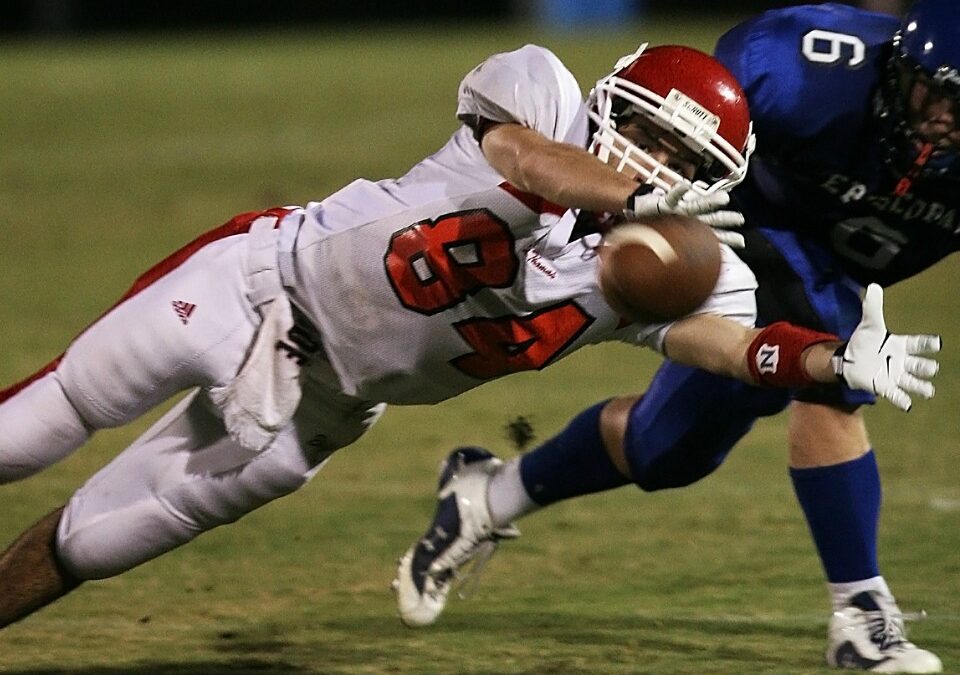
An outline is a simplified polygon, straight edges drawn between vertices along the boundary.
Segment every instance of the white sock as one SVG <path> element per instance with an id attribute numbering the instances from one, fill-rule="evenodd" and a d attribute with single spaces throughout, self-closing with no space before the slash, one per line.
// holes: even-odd
<path id="1" fill-rule="evenodd" d="M 540 508 L 528 495 L 521 480 L 519 467 L 520 463 L 519 457 L 506 462 L 492 477 L 488 485 L 487 502 L 492 521 L 495 527 L 502 527 L 523 516 Z"/>
<path id="2" fill-rule="evenodd" d="M 835 583 L 828 583 L 828 586 L 834 611 L 838 611 L 847 605 L 850 598 L 859 593 L 866 591 L 877 591 L 886 596 L 892 599 L 893 597 L 885 580 L 882 576 L 877 576 L 870 578 L 851 582 Z"/>

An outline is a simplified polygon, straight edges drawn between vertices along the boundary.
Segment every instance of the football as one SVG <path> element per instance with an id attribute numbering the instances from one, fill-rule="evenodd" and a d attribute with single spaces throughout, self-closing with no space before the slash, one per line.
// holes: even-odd
<path id="1" fill-rule="evenodd" d="M 695 218 L 676 215 L 668 215 L 636 221 L 616 225 L 606 233 L 600 248 L 599 284 L 605 299 L 612 308 L 629 320 L 644 323 L 660 323 L 679 319 L 697 308 L 710 296 L 718 280 L 721 262 L 719 242 L 709 227 Z"/>

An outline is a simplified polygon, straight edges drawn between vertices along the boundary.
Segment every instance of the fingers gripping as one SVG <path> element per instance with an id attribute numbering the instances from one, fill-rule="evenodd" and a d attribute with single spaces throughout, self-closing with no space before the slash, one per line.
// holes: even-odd
<path id="1" fill-rule="evenodd" d="M 712 213 L 729 204 L 730 198 L 729 194 L 725 192 L 718 192 L 708 195 L 699 195 L 687 193 L 679 200 L 679 203 L 674 205 L 675 210 L 679 213 L 690 215 L 698 216 L 702 214 Z M 669 197 L 673 190 L 666 196 Z"/>
<path id="2" fill-rule="evenodd" d="M 661 191 L 649 189 L 649 186 L 642 186 L 630 196 L 624 213 L 628 219 L 647 216 L 676 214 L 695 218 L 714 229 L 718 239 L 723 243 L 734 248 L 744 248 L 745 244 L 744 238 L 740 234 L 717 231 L 726 228 L 738 228 L 744 224 L 744 217 L 739 212 L 730 210 L 720 210 L 730 203 L 729 193 L 721 192 L 705 195 L 694 193 L 689 183 L 681 182 L 671 187 L 665 194 Z"/>
<path id="3" fill-rule="evenodd" d="M 746 247 L 744 236 L 735 232 L 731 232 L 724 230 L 718 230 L 714 229 L 714 234 L 720 242 L 734 249 L 742 249 Z"/>
<path id="4" fill-rule="evenodd" d="M 676 184 L 658 201 L 657 208 L 660 215 L 681 212 L 678 207 L 684 196 L 689 191 L 690 187 L 687 183 L 681 182 Z"/>
<path id="5" fill-rule="evenodd" d="M 695 216 L 702 222 L 714 228 L 736 228 L 744 225 L 744 217 L 739 212 L 733 211 L 717 211 L 711 213 Z"/>

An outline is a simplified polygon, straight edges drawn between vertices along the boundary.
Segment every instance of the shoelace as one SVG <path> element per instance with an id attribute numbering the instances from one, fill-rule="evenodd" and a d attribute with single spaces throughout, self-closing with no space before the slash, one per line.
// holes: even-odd
<path id="1" fill-rule="evenodd" d="M 455 583 L 458 597 L 464 599 L 471 597 L 478 587 L 482 570 L 495 551 L 499 542 L 495 536 L 491 536 L 475 543 L 464 551 L 458 558 L 472 562 L 463 572 L 459 568 L 459 563 L 454 563 L 454 566 L 432 573 L 428 571 L 423 574 L 433 581 L 433 588 L 427 591 L 431 596 L 438 597 L 446 594 L 448 585 Z M 433 551 L 433 542 L 426 539 L 420 541 L 429 550 Z"/>
<path id="2" fill-rule="evenodd" d="M 883 611 L 866 612 L 866 619 L 871 641 L 878 645 L 879 649 L 883 651 L 902 644 L 906 641 L 902 619 L 889 616 Z"/>
<path id="3" fill-rule="evenodd" d="M 881 609 L 877 611 L 865 612 L 865 618 L 870 635 L 871 641 L 878 645 L 879 649 L 883 651 L 892 648 L 909 646 L 911 644 L 906 638 L 905 621 L 917 621 L 925 619 L 927 615 L 923 609 L 918 612 L 908 613 L 892 612 Z"/>
<path id="4" fill-rule="evenodd" d="M 479 583 L 483 569 L 496 550 L 500 540 L 494 537 L 480 541 L 476 548 L 476 553 L 473 558 L 473 562 L 464 574 L 454 574 L 457 581 L 456 594 L 461 599 L 466 599 L 472 596 L 479 587 Z"/>
<path id="5" fill-rule="evenodd" d="M 453 581 L 460 581 L 460 588 L 473 574 L 479 564 L 480 570 L 492 554 L 493 550 L 487 550 L 487 543 L 493 544 L 492 549 L 496 549 L 496 544 L 489 539 L 470 542 L 452 561 L 451 566 L 435 572 L 425 571 L 424 576 L 433 581 L 433 588 L 426 592 L 435 597 L 445 595 L 447 591 L 447 586 Z M 432 553 L 436 551 L 438 541 L 445 541 L 450 537 L 442 527 L 436 526 L 429 536 L 421 539 L 420 544 L 428 551 Z M 475 558 L 474 563 L 464 575 L 460 573 L 459 566 Z"/>
<path id="6" fill-rule="evenodd" d="M 433 580 L 433 588 L 429 593 L 433 596 L 442 596 L 447 592 L 446 587 L 453 584 L 458 598 L 465 599 L 471 598 L 478 588 L 482 572 L 488 562 L 495 552 L 501 539 L 515 537 L 512 531 L 501 536 L 496 531 L 489 536 L 476 542 L 456 557 L 470 563 L 462 572 L 459 566 L 462 563 L 456 562 L 452 567 L 433 573 L 427 572 L 426 575 Z M 424 544 L 433 543 L 423 539 Z"/>

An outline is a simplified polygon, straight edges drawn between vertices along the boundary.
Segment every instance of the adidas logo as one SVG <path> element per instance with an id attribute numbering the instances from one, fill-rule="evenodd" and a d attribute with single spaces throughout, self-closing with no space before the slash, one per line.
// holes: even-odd
<path id="1" fill-rule="evenodd" d="M 186 302 L 181 300 L 178 300 L 171 303 L 174 310 L 180 320 L 184 325 L 188 324 L 190 318 L 196 307 L 195 304 Z"/>

